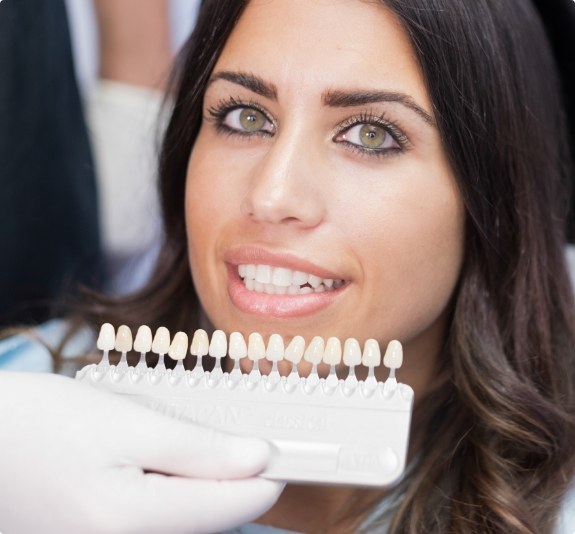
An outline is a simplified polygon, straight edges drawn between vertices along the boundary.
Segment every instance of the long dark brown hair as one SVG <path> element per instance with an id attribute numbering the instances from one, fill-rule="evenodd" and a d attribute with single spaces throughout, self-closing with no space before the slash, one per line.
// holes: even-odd
<path id="1" fill-rule="evenodd" d="M 413 428 L 414 442 L 427 444 L 416 452 L 416 466 L 397 489 L 403 496 L 391 519 L 392 533 L 550 533 L 565 490 L 575 475 L 575 349 L 574 304 L 564 258 L 564 225 L 568 195 L 569 168 L 564 119 L 554 64 L 540 20 L 529 1 L 520 0 L 382 0 L 401 21 L 409 35 L 423 71 L 438 127 L 467 210 L 465 260 L 445 347 L 437 387 L 415 411 Z M 195 30 L 178 59 L 175 71 L 175 104 L 164 141 L 160 166 L 160 186 L 165 226 L 165 242 L 155 274 L 143 290 L 118 302 L 101 301 L 90 308 L 89 320 L 96 323 L 106 320 L 135 327 L 143 323 L 189 331 L 198 326 L 200 306 L 192 284 L 186 249 L 184 194 L 187 162 L 202 119 L 202 103 L 207 80 L 226 41 L 247 2 L 238 0 L 205 0 Z M 373 517 L 363 530 L 380 531 L 384 517 Z M 364 518 L 373 510 L 357 509 Z"/>

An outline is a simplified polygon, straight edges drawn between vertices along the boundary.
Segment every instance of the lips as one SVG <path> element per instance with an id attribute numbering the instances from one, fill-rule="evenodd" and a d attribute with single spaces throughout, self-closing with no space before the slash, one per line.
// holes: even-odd
<path id="1" fill-rule="evenodd" d="M 241 311 L 251 314 L 277 318 L 300 317 L 314 314 L 331 305 L 349 283 L 346 279 L 328 270 L 288 254 L 276 254 L 257 248 L 243 248 L 229 251 L 225 258 L 228 267 L 229 295 L 234 305 Z"/>

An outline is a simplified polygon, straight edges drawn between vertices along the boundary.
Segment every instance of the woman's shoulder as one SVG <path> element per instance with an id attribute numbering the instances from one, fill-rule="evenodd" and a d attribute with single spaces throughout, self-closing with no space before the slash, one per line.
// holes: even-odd
<path id="1" fill-rule="evenodd" d="M 40 372 L 53 372 L 53 360 L 49 349 L 58 347 L 71 328 L 67 321 L 60 319 L 55 319 L 27 330 L 23 330 L 15 335 L 0 340 L 0 370 L 9 371 Z M 94 334 L 89 328 L 82 328 L 75 333 L 66 344 L 62 354 L 63 358 L 87 353 L 94 346 Z"/>

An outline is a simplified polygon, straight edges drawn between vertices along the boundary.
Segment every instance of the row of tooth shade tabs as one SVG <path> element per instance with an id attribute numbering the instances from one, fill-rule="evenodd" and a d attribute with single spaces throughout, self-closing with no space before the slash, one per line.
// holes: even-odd
<path id="1" fill-rule="evenodd" d="M 286 347 L 282 337 L 273 333 L 269 338 L 267 344 L 259 333 L 249 334 L 247 344 L 244 337 L 240 332 L 233 332 L 228 338 L 222 330 L 215 330 L 210 339 L 206 331 L 202 329 L 196 330 L 189 345 L 188 336 L 185 332 L 177 332 L 172 339 L 167 328 L 159 327 L 154 336 L 147 325 L 140 326 L 134 340 L 130 328 L 125 325 L 120 326 L 116 332 L 111 323 L 105 323 L 101 327 L 97 342 L 97 348 L 104 352 L 104 363 L 108 362 L 108 351 L 115 350 L 123 354 L 121 359 L 125 362 L 127 352 L 134 350 L 142 355 L 141 363 L 146 353 L 153 352 L 159 356 L 158 367 L 164 367 L 164 355 L 176 361 L 183 361 L 189 351 L 191 355 L 197 357 L 200 367 L 203 356 L 214 357 L 216 369 L 221 366 L 220 360 L 227 356 L 236 362 L 236 368 L 239 367 L 239 360 L 246 357 L 257 365 L 257 361 L 265 359 L 272 362 L 274 372 L 278 361 L 285 360 L 291 362 L 294 368 L 303 360 L 315 366 L 321 363 L 331 366 L 333 371 L 342 363 L 352 369 L 360 364 L 369 368 L 370 372 L 381 364 L 381 354 L 378 342 L 370 338 L 364 343 L 363 351 L 357 339 L 349 338 L 342 344 L 337 337 L 329 337 L 326 342 L 321 336 L 315 336 L 306 347 L 303 336 L 294 336 Z M 394 371 L 402 365 L 403 356 L 401 343 L 393 339 L 388 345 L 383 360 L 384 365 L 391 370 L 391 376 L 394 376 Z"/>

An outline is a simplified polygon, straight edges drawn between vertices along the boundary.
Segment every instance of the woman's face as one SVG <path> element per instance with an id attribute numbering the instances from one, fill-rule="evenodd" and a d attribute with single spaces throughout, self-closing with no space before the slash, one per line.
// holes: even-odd
<path id="1" fill-rule="evenodd" d="M 195 286 L 210 323 L 224 331 L 280 333 L 286 341 L 298 334 L 309 340 L 314 336 L 366 339 L 375 337 L 384 346 L 392 338 L 403 342 L 407 366 L 421 371 L 432 364 L 446 333 L 446 309 L 455 287 L 462 263 L 464 216 L 462 203 L 435 126 L 431 103 L 408 37 L 395 17 L 380 3 L 353 0 L 252 0 L 232 33 L 213 72 L 205 94 L 203 123 L 189 160 L 186 197 L 186 219 L 190 259 Z"/>

